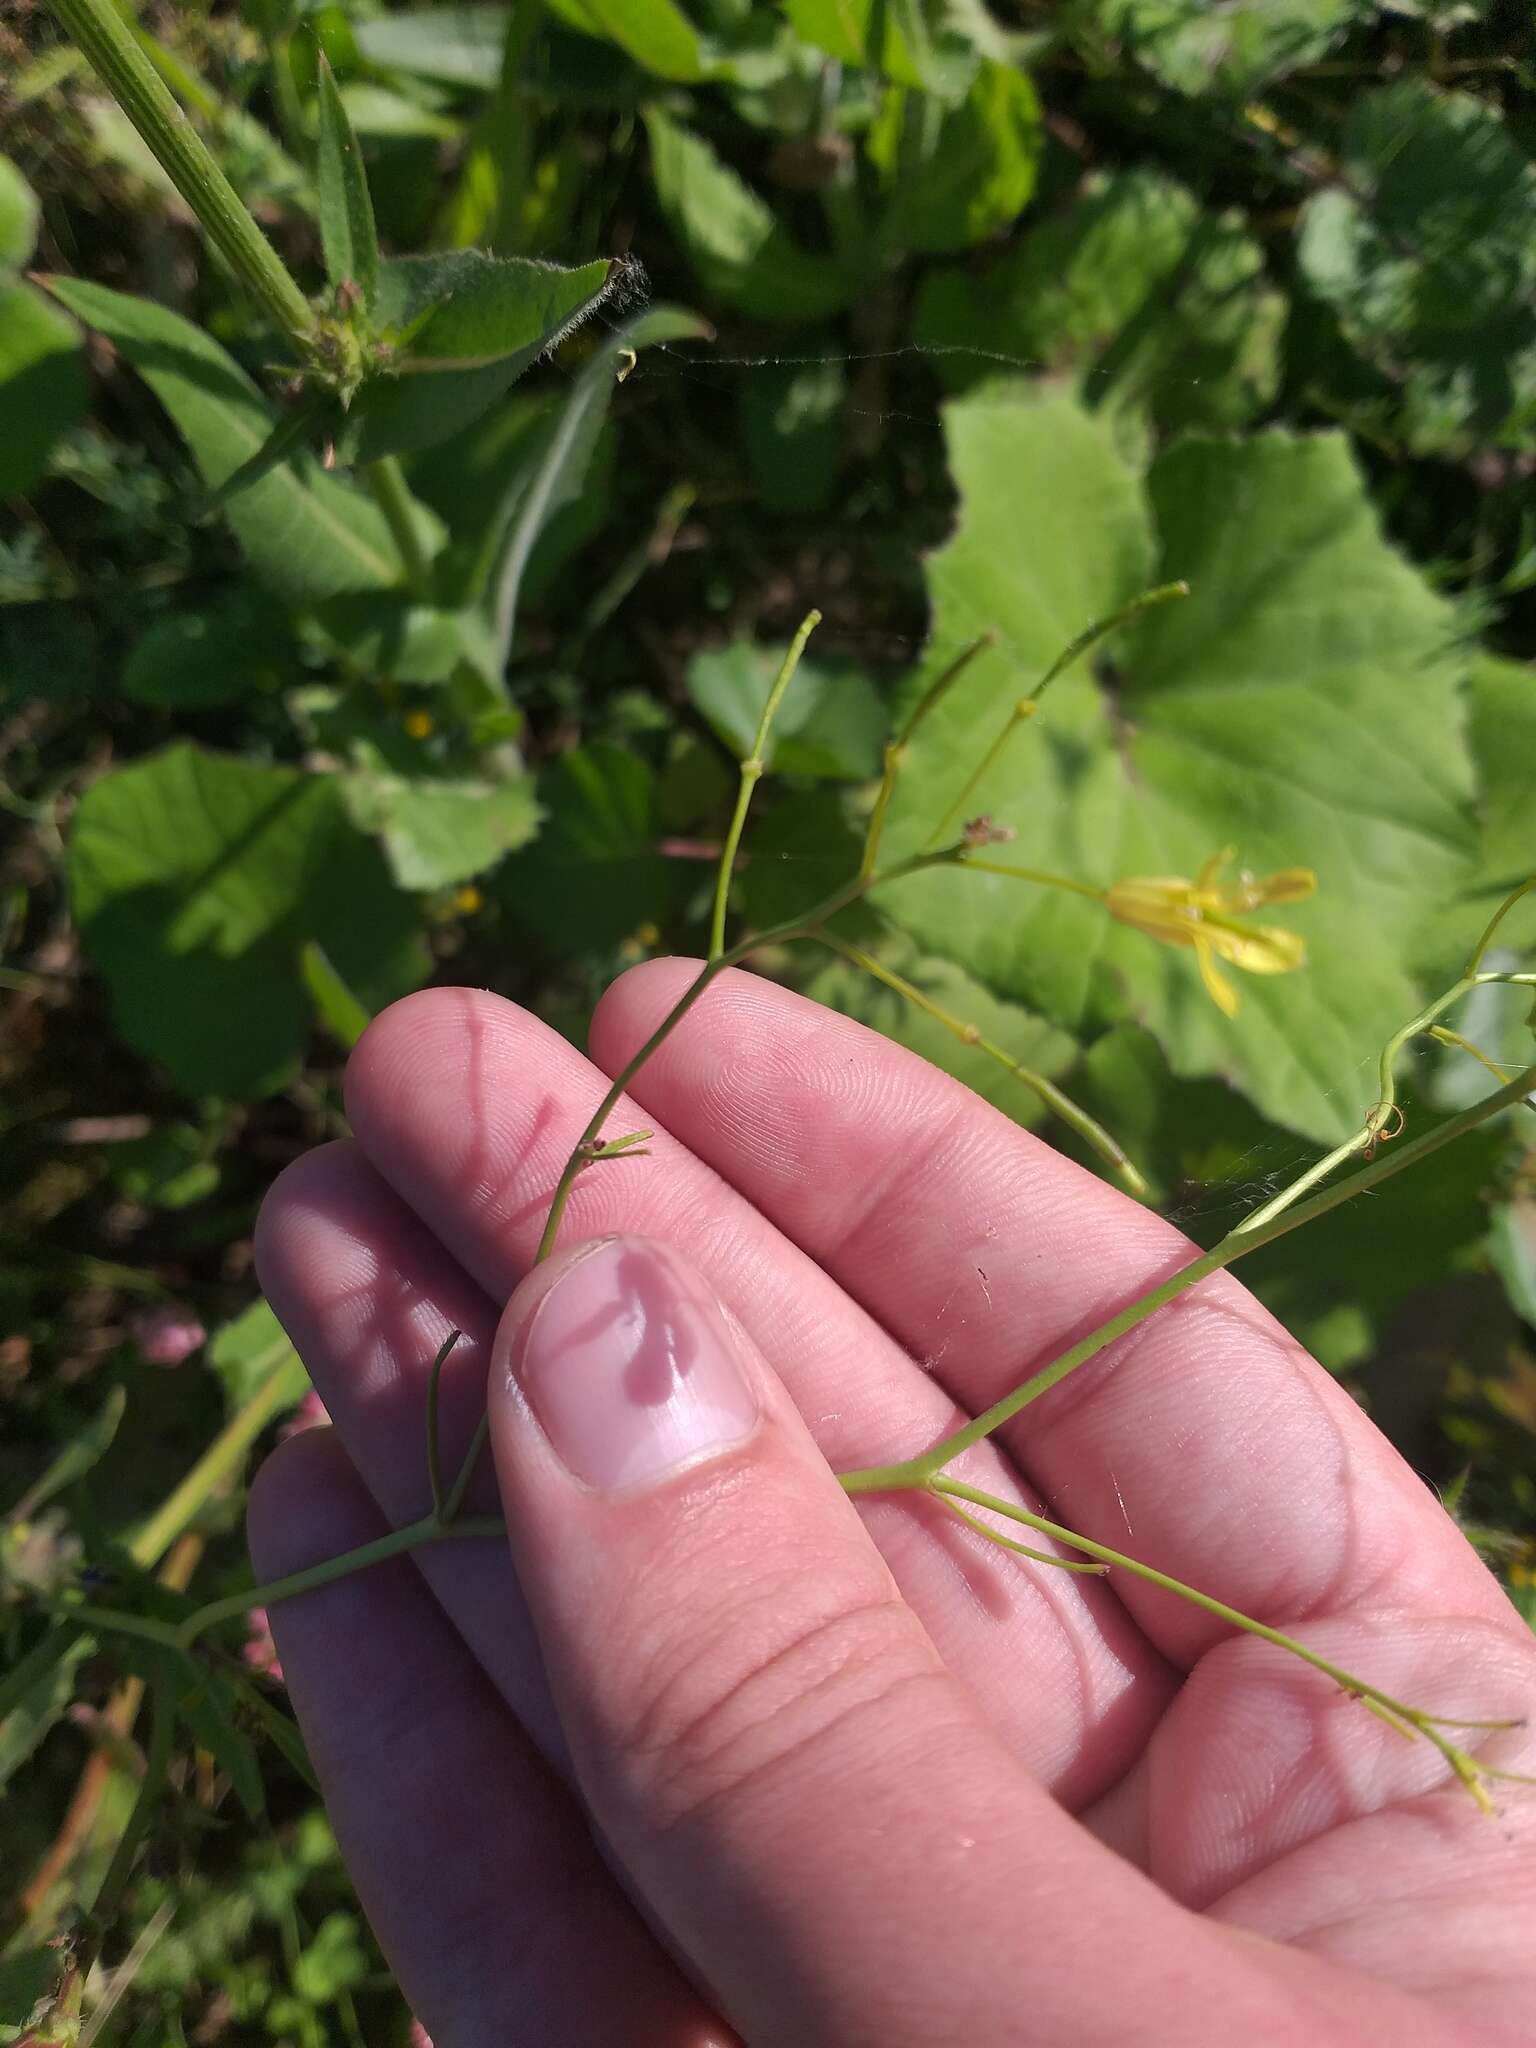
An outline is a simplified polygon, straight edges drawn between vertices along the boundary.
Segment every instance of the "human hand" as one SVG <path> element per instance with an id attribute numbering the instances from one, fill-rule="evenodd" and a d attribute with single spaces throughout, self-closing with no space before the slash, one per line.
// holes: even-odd
<path id="1" fill-rule="evenodd" d="M 609 1131 L 657 1126 L 650 1154 L 591 1167 L 577 1180 L 555 1259 L 528 1275 L 555 1179 L 600 1094 L 692 977 L 686 962 L 657 961 L 626 974 L 598 1007 L 590 1064 L 524 1011 L 480 991 L 430 991 L 393 1006 L 354 1052 L 346 1097 L 357 1139 L 298 1161 L 267 1199 L 257 1241 L 262 1280 L 335 1420 L 277 1450 L 253 1489 L 250 1541 L 261 1577 L 293 1571 L 425 1512 L 423 1421 L 428 1366 L 447 1329 L 466 1333 L 443 1373 L 448 1470 L 489 1394 L 493 1445 L 469 1508 L 506 1514 L 509 1540 L 450 1541 L 279 1605 L 271 1618 L 293 1698 L 357 1889 L 404 1988 L 440 2048 L 511 2044 L 1002 2044 L 1478 2048 L 1533 2039 L 1536 1794 L 1511 1793 L 1490 1825 L 1429 1745 L 1405 1740 L 1295 1659 L 1128 1575 L 1084 1579 L 1006 1555 L 915 1494 L 851 1502 L 828 1472 L 911 1455 L 977 1412 L 1190 1255 L 1178 1234 L 889 1041 L 748 974 L 724 976 L 649 1062 Z M 1181 1297 L 968 1454 L 955 1471 L 1192 1583 L 1437 1714 L 1521 1717 L 1536 1699 L 1536 1643 L 1446 1514 L 1358 1408 L 1225 1274 Z M 1532 1769 L 1524 1730 L 1481 1739 L 1490 1761 Z"/>

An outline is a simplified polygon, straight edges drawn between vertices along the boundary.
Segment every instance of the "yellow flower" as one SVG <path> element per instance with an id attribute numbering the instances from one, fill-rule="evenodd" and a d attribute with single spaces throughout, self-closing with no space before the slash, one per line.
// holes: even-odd
<path id="1" fill-rule="evenodd" d="M 482 908 L 484 899 L 480 890 L 472 884 L 463 884 L 455 890 L 453 898 L 454 907 L 460 914 L 468 916 L 476 913 Z"/>
<path id="2" fill-rule="evenodd" d="M 1162 942 L 1193 947 L 1206 991 L 1227 1017 L 1237 1014 L 1239 994 L 1214 964 L 1218 957 L 1245 972 L 1277 975 L 1302 968 L 1307 956 L 1301 936 L 1271 925 L 1246 926 L 1238 920 L 1261 906 L 1305 900 L 1316 890 L 1316 874 L 1305 868 L 1286 869 L 1262 879 L 1243 872 L 1232 883 L 1219 883 L 1217 876 L 1236 854 L 1230 847 L 1206 862 L 1194 882 L 1181 877 L 1141 877 L 1115 883 L 1105 893 L 1105 905 L 1118 920 Z"/>
<path id="3" fill-rule="evenodd" d="M 434 730 L 434 720 L 429 712 L 417 709 L 407 713 L 404 720 L 404 729 L 409 737 L 419 741 L 428 738 Z"/>

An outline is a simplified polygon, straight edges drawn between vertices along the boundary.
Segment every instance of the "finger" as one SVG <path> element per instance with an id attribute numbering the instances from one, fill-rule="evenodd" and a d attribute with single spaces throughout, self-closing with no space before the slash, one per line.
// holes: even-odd
<path id="1" fill-rule="evenodd" d="M 522 1011 L 482 992 L 451 990 L 412 996 L 377 1018 L 354 1053 L 348 1075 L 348 1111 L 369 1161 L 487 1292 L 504 1296 L 531 1264 L 558 1174 L 607 1084 L 565 1041 Z M 1033 1768 L 1071 1805 L 1095 1797 L 1127 1768 L 1167 1699 L 1169 1676 L 1098 1582 L 1017 1566 L 936 1511 L 877 1501 L 868 1512 L 904 1593 Z M 935 1438 L 961 1419 L 949 1401 L 870 1317 L 715 1174 L 659 1129 L 644 1158 L 625 1155 L 587 1169 L 577 1181 L 567 1215 L 566 1236 L 639 1228 L 668 1238 L 706 1267 L 711 1282 L 751 1332 L 772 1339 L 789 1385 L 831 1459 L 847 1467 Z M 409 1230 L 391 1232 L 386 1252 L 367 1242 L 365 1218 L 343 1222 L 352 1250 L 319 1228 L 313 1204 L 290 1216 L 283 1180 L 267 1202 L 261 1238 L 263 1280 L 285 1320 L 294 1315 L 328 1384 L 349 1378 L 359 1330 L 382 1330 L 389 1320 L 371 1304 L 368 1275 L 384 1275 L 391 1289 L 421 1273 Z M 968 1478 L 1011 1499 L 1018 1487 L 1004 1460 L 984 1446 Z M 393 1370 L 423 1375 L 432 1344 L 416 1338 L 414 1367 L 397 1355 Z M 637 1112 L 620 1106 L 608 1129 L 634 1129 Z M 369 1384 L 388 1375 L 370 1366 Z"/>
<path id="2" fill-rule="evenodd" d="M 760 1354 L 676 1253 L 632 1236 L 581 1247 L 540 1270 L 508 1305 L 491 1372 L 492 1436 L 514 1554 L 531 1602 L 582 1788 L 603 1834 L 740 2031 L 753 2043 L 1002 2041 L 1087 2042 L 1342 2041 L 1366 2009 L 1360 1989 L 1300 1962 L 1282 2036 L 1267 1962 L 1183 1912 L 1076 1825 L 1018 1764 L 943 1665 Z M 1369 2009 L 1376 2025 L 1396 2001 L 1374 1986 Z"/>
<path id="3" fill-rule="evenodd" d="M 522 2042 L 589 2048 L 594 2041 L 631 2039 L 697 2048 L 729 2039 L 643 1928 L 600 1864 L 580 1812 L 541 1765 L 482 1672 L 407 1563 L 393 1562 L 279 1604 L 269 1614 L 288 1686 L 359 1898 L 412 2008 L 439 2043 Z M 382 1534 L 377 1510 L 330 1430 L 316 1430 L 283 1444 L 258 1474 L 249 1506 L 250 1541 L 258 1577 L 283 1576 Z"/>
<path id="4" fill-rule="evenodd" d="M 256 1234 L 256 1264 L 264 1291 L 306 1364 L 352 1462 L 391 1528 L 414 1522 L 431 1508 L 426 1456 L 426 1405 L 432 1359 L 448 1332 L 462 1334 L 442 1371 L 440 1411 L 444 1471 L 455 1474 L 484 1410 L 486 1363 L 497 1318 L 491 1303 L 351 1145 L 320 1147 L 286 1169 L 262 1206 Z M 417 1553 L 413 1563 L 546 1760 L 567 1767 L 527 1611 L 502 1542 L 467 1540 Z M 467 1512 L 493 1511 L 498 1498 L 488 1460 L 466 1502 Z"/>
<path id="5" fill-rule="evenodd" d="M 950 1078 L 877 1034 L 756 976 L 725 975 L 682 1021 L 634 1082 L 635 1098 L 820 1262 L 916 1356 L 928 1355 L 957 1402 L 976 1414 L 1195 1254 L 1179 1233 L 1012 1124 Z M 1509 1618 L 1507 1602 L 1448 1517 L 1343 1390 L 1306 1357 L 1236 1281 L 1222 1274 L 1190 1292 L 1030 1406 L 1005 1434 L 1016 1460 L 1069 1524 L 1270 1621 L 1350 1606 L 1390 1585 L 1393 1601 Z M 642 1043 L 697 970 L 681 960 L 634 969 L 610 989 L 593 1020 L 593 1056 L 613 1071 Z M 1186 1663 L 1226 1632 L 1224 1625 L 1161 1592 L 1117 1579 L 1123 1597 L 1155 1640 Z"/>

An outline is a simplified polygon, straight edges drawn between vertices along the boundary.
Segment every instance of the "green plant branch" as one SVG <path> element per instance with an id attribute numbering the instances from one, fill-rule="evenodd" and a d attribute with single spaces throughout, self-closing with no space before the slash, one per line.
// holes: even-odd
<path id="1" fill-rule="evenodd" d="M 64 29 L 89 60 L 201 224 L 211 244 L 280 329 L 308 356 L 317 331 L 315 312 L 223 172 L 111 0 L 49 0 Z"/>
<path id="2" fill-rule="evenodd" d="M 974 659 L 998 643 L 996 630 L 989 630 L 970 643 L 940 674 L 923 694 L 894 740 L 888 742 L 884 750 L 883 774 L 869 821 L 861 861 L 861 873 L 868 874 L 874 870 L 886 818 L 897 780 L 912 739 L 929 714 L 955 684 Z"/>
<path id="3" fill-rule="evenodd" d="M 129 1816 L 93 1902 L 90 1916 L 100 1939 L 108 1932 L 117 1914 L 139 1844 L 148 1831 L 164 1789 L 169 1766 L 175 1722 L 170 1676 L 163 1676 L 152 1686 L 151 1729 L 143 1775 Z"/>
<path id="4" fill-rule="evenodd" d="M 406 483 L 398 458 L 385 456 L 363 465 L 362 475 L 373 498 L 387 524 L 400 557 L 406 586 L 416 595 L 424 594 L 430 582 L 431 560 L 424 547 L 417 515 L 418 509 Z"/>
<path id="5" fill-rule="evenodd" d="M 785 655 L 766 698 L 750 752 L 740 763 L 738 793 L 719 863 L 713 905 L 709 953 L 712 961 L 725 951 L 725 928 L 735 861 L 755 786 L 767 768 L 765 752 L 772 724 L 803 655 L 808 640 L 823 615 L 813 608 L 803 619 Z"/>
<path id="6" fill-rule="evenodd" d="M 962 1500 L 1019 1523 L 1083 1553 L 1111 1569 L 1123 1570 L 1176 1596 L 1240 1630 L 1283 1649 L 1332 1680 L 1344 1693 L 1359 1699 L 1399 1732 L 1429 1740 L 1488 1814 L 1494 1811 L 1480 1780 L 1488 1776 L 1518 1783 L 1536 1783 L 1532 1778 L 1484 1764 L 1440 1732 L 1449 1727 L 1493 1731 L 1522 1726 L 1519 1720 L 1474 1720 L 1428 1714 L 1400 1700 L 1309 1648 L 1305 1643 L 1137 1559 L 961 1481 L 935 1475 L 928 1483 L 929 1491 L 949 1501 Z"/>
<path id="7" fill-rule="evenodd" d="M 437 1351 L 430 1370 L 426 1406 L 426 1443 L 428 1476 L 434 1516 L 442 1520 L 445 1497 L 441 1464 L 440 1431 L 440 1384 L 443 1367 L 463 1332 L 456 1330 L 450 1332 Z"/>
<path id="8" fill-rule="evenodd" d="M 126 1548 L 136 1564 L 146 1570 L 153 1568 L 211 1497 L 232 1478 L 267 1425 L 291 1402 L 288 1372 L 292 1353 L 285 1341 L 280 1359 L 260 1386 L 228 1422 L 163 1503 L 131 1537 Z"/>
<path id="9" fill-rule="evenodd" d="M 984 1053 L 1031 1090 L 1058 1118 L 1076 1132 L 1113 1169 L 1129 1193 L 1144 1201 L 1151 1193 L 1145 1179 L 1113 1136 L 1048 1078 L 1014 1058 L 1006 1049 L 863 949 L 822 930 L 812 935 L 815 940 L 891 989 L 924 1014 L 929 1015 L 959 1041 Z"/>

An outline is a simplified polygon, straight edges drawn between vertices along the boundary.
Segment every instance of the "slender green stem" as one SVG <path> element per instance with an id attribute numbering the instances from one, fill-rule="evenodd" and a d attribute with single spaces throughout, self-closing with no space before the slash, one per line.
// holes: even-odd
<path id="1" fill-rule="evenodd" d="M 423 594 L 430 583 L 431 562 L 423 544 L 416 503 L 406 483 L 398 458 L 386 456 L 364 465 L 363 474 L 371 494 L 384 517 L 401 560 L 406 585 L 416 594 Z"/>
<path id="2" fill-rule="evenodd" d="M 963 862 L 966 867 L 1073 893 L 1101 903 L 1105 900 L 1105 890 L 1067 876 L 986 858 L 968 851 Z"/>
<path id="3" fill-rule="evenodd" d="M 1391 1155 L 1384 1155 L 1350 1178 L 1322 1191 L 1254 1229 L 1242 1224 L 1213 1248 L 1125 1307 L 979 1416 L 926 1451 L 910 1459 L 839 1475 L 841 1485 L 851 1493 L 879 1492 L 923 1485 L 963 1452 L 980 1442 L 1119 1338 L 1204 1279 L 1261 1246 L 1300 1227 L 1435 1152 L 1520 1099 L 1536 1086 L 1535 1064 L 1503 1088 Z"/>
<path id="4" fill-rule="evenodd" d="M 767 695 L 750 752 L 740 763 L 738 791 L 734 811 L 725 839 L 718 869 L 712 916 L 709 958 L 713 961 L 724 952 L 729 893 L 736 858 L 754 788 L 766 769 L 765 750 L 774 719 L 812 633 L 823 615 L 813 608 L 801 622 Z"/>
<path id="5" fill-rule="evenodd" d="M 315 317 L 309 303 L 177 102 L 112 0 L 50 0 L 67 34 L 83 51 L 203 227 L 209 240 L 277 325 L 307 353 L 316 331 Z"/>
<path id="6" fill-rule="evenodd" d="M 152 1643 L 169 1650 L 180 1650 L 182 1645 L 177 1626 L 126 1610 L 106 1608 L 83 1602 L 59 1606 L 49 1610 L 56 1621 L 67 1624 L 75 1623 L 95 1634 L 105 1633 L 126 1636 Z"/>
<path id="7" fill-rule="evenodd" d="M 427 1391 L 426 1420 L 428 1476 L 434 1516 L 441 1519 L 444 1505 L 444 1494 L 440 1440 L 440 1383 L 444 1365 L 463 1332 L 454 1329 L 440 1346 L 431 1366 Z"/>
<path id="8" fill-rule="evenodd" d="M 1445 1727 L 1497 1730 L 1519 1725 L 1512 1721 L 1478 1721 L 1426 1714 L 1380 1689 L 1309 1648 L 1297 1638 L 1261 1622 L 1181 1580 L 1037 1514 L 957 1480 L 937 1476 L 928 1483 L 931 1491 L 944 1498 L 966 1501 L 1024 1525 L 1111 1567 L 1127 1572 L 1178 1597 L 1237 1628 L 1291 1654 L 1329 1678 L 1345 1692 L 1371 1707 L 1399 1731 L 1422 1735 L 1438 1749 L 1487 1811 L 1492 1809 L 1475 1780 L 1480 1772 L 1499 1777 L 1514 1775 L 1482 1767 L 1438 1731 Z"/>
<path id="9" fill-rule="evenodd" d="M 1090 624 L 1063 649 L 1032 689 L 1015 703 L 1003 725 L 955 799 L 935 825 L 926 843 L 932 845 L 945 835 L 1001 755 L 1015 731 L 1035 715 L 1041 698 L 1050 685 L 1101 639 L 1131 623 L 1145 611 L 1189 594 L 1189 585 L 1183 579 L 1147 590 L 1114 612 Z"/>
<path id="10" fill-rule="evenodd" d="M 291 1401 L 289 1372 L 292 1354 L 285 1339 L 281 1357 L 253 1395 L 232 1418 L 153 1515 L 135 1532 L 127 1547 L 135 1563 L 147 1570 L 155 1565 L 213 1495 L 235 1475 L 263 1430 Z"/>
<path id="11" fill-rule="evenodd" d="M 1071 1560 L 1038 1550 L 1007 1537 L 961 1507 L 941 1485 L 936 1484 L 927 1489 L 934 1500 L 951 1515 L 995 1545 L 1040 1564 L 1080 1575 L 1106 1575 L 1109 1569 L 1107 1564 L 1091 1560 Z"/>
<path id="12" fill-rule="evenodd" d="M 1536 876 L 1531 876 L 1511 890 L 1489 921 L 1472 953 L 1464 970 L 1464 979 L 1478 978 L 1482 960 L 1505 917 L 1524 896 L 1536 889 Z"/>
<path id="13" fill-rule="evenodd" d="M 962 1043 L 974 1047 L 996 1062 L 1037 1095 L 1050 1110 L 1080 1136 L 1115 1171 L 1128 1191 L 1143 1201 L 1150 1192 L 1144 1178 L 1112 1135 L 1049 1079 L 1021 1062 L 971 1023 L 941 1005 L 920 988 L 864 950 L 822 930 L 811 937 L 891 989 L 940 1024 Z"/>
<path id="14" fill-rule="evenodd" d="M 505 1523 L 501 1517 L 471 1517 L 445 1524 L 433 1512 L 374 1541 L 285 1577 L 241 1590 L 201 1607 L 170 1632 L 170 1646 L 185 1652 L 208 1630 L 230 1619 L 319 1588 L 411 1550 L 443 1542 L 505 1534 Z"/>
<path id="15" fill-rule="evenodd" d="M 861 860 L 861 873 L 867 875 L 874 871 L 886 819 L 897 779 L 913 737 L 929 714 L 949 691 L 977 656 L 996 645 L 999 635 L 991 628 L 969 644 L 939 675 L 923 694 L 897 735 L 885 748 L 883 776 L 871 814 Z"/>

